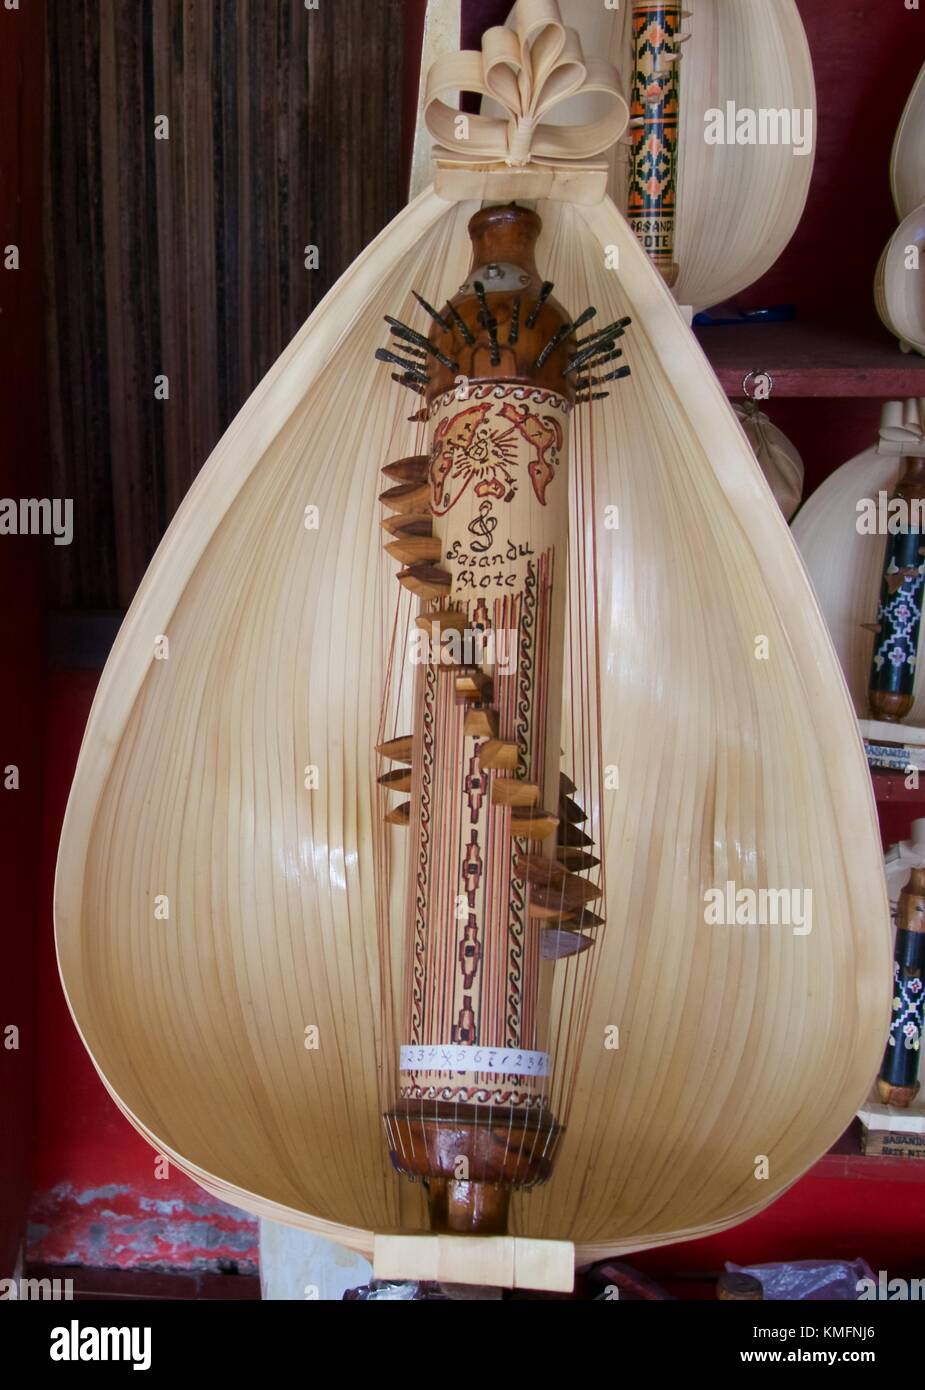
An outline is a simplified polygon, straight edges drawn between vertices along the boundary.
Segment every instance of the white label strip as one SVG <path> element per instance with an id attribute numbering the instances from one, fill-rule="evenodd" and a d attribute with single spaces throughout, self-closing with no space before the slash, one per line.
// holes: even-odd
<path id="1" fill-rule="evenodd" d="M 453 1045 L 402 1045 L 400 1049 L 400 1071 L 405 1072 L 429 1071 L 546 1076 L 550 1075 L 550 1060 L 548 1052 Z"/>

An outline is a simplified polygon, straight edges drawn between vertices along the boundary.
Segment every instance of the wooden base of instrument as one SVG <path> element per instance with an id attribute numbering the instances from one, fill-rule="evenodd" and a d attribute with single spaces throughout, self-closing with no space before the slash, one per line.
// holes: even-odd
<path id="1" fill-rule="evenodd" d="M 427 1185 L 431 1229 L 436 1232 L 463 1234 L 507 1235 L 509 1206 L 512 1189 L 504 1183 L 475 1182 L 441 1178 L 431 1178 Z"/>
<path id="2" fill-rule="evenodd" d="M 914 695 L 901 694 L 871 690 L 869 694 L 869 707 L 872 718 L 888 723 L 901 722 L 910 712 L 914 704 Z"/>
<path id="3" fill-rule="evenodd" d="M 396 1170 L 409 1177 L 422 1179 L 427 1186 L 431 1227 L 435 1231 L 489 1235 L 506 1235 L 510 1197 L 514 1187 L 531 1187 L 549 1178 L 554 1155 L 562 1130 L 549 1112 L 503 1107 L 488 1112 L 484 1107 L 437 1102 L 403 1101 L 384 1117 L 389 1143 L 391 1161 Z"/>
<path id="4" fill-rule="evenodd" d="M 894 1085 L 880 1076 L 877 1082 L 877 1090 L 880 1101 L 885 1104 L 905 1109 L 910 1107 L 917 1097 L 921 1084 L 917 1082 L 908 1086 Z"/>

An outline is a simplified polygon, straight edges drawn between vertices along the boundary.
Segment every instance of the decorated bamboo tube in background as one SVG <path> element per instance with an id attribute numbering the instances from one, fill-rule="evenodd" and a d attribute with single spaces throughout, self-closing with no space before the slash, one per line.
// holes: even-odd
<path id="1" fill-rule="evenodd" d="M 680 28 L 683 16 L 681 5 L 657 0 L 637 0 L 633 5 L 633 34 L 634 56 L 630 110 L 632 138 L 627 215 L 629 223 L 653 263 L 670 287 L 677 281 L 679 270 L 674 258 L 675 224 L 678 175 L 680 76 Z"/>
<path id="2" fill-rule="evenodd" d="M 909 881 L 900 894 L 897 912 L 897 930 L 894 957 L 894 991 L 891 1029 L 878 1082 L 878 1092 L 884 1103 L 906 1108 L 914 1101 L 919 1089 L 918 1077 L 925 1010 L 925 869 L 912 869 Z"/>
<path id="3" fill-rule="evenodd" d="M 627 373 L 619 366 L 596 378 L 593 372 L 619 358 L 623 321 L 577 339 L 593 308 L 572 319 L 537 272 L 533 251 L 542 223 L 532 210 L 509 206 L 484 209 L 471 219 L 472 267 L 465 283 L 441 312 L 426 305 L 434 326 L 427 340 L 393 319 L 393 333 L 419 355 L 378 354 L 405 369 L 404 383 L 424 394 L 430 451 L 418 461 L 404 461 L 408 479 L 382 496 L 399 514 L 385 521 L 395 558 L 408 562 L 398 580 L 422 599 L 407 804 L 395 819 L 410 829 L 405 994 L 399 1096 L 385 1119 L 393 1162 L 401 1172 L 427 1181 L 433 1226 L 442 1230 L 504 1232 L 510 1191 L 548 1177 L 560 1129 L 551 1107 L 547 1009 L 555 960 L 592 948 L 600 917 L 589 909 L 600 890 L 567 866 L 581 813 L 561 784 L 560 749 L 569 520 L 569 425 L 576 403 L 592 398 L 601 384 Z"/>
<path id="4" fill-rule="evenodd" d="M 912 457 L 905 460 L 905 471 L 893 495 L 907 504 L 908 526 L 887 538 L 870 677 L 869 701 L 872 718 L 893 722 L 903 719 L 912 709 L 922 611 L 923 583 L 925 579 L 925 533 L 911 522 L 919 508 L 911 504 L 925 502 L 925 458 Z"/>

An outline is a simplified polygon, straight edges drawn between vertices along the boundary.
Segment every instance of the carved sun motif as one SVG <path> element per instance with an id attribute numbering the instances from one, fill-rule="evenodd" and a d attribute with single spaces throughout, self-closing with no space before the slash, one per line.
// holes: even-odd
<path id="1" fill-rule="evenodd" d="M 520 408 L 506 403 L 496 410 L 492 401 L 470 406 L 440 422 L 435 432 L 430 467 L 433 511 L 439 516 L 447 513 L 472 483 L 477 497 L 502 502 L 510 502 L 517 491 L 517 465 L 523 461 L 525 442 L 529 452 L 528 473 L 538 500 L 544 506 L 546 487 L 554 475 L 562 442 L 561 425 L 553 418 L 535 416 L 527 407 Z"/>

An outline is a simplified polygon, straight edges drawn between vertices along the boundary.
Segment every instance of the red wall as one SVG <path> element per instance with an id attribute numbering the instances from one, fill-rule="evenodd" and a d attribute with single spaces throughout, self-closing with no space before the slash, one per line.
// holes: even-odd
<path id="1" fill-rule="evenodd" d="M 95 672 L 55 672 L 49 680 L 40 905 L 42 927 L 38 963 L 38 1054 L 29 1259 L 34 1262 L 123 1266 L 213 1267 L 234 1261 L 242 1273 L 255 1271 L 257 1257 L 257 1221 L 214 1199 L 179 1173 L 171 1171 L 167 1179 L 155 1177 L 156 1153 L 122 1116 L 101 1083 L 71 1021 L 59 979 L 53 941 L 52 909 L 55 857 L 67 796 L 97 679 Z"/>
<path id="2" fill-rule="evenodd" d="M 865 1260 L 875 1273 L 885 1270 L 893 1277 L 922 1277 L 925 1266 L 925 1161 L 832 1154 L 825 1156 L 812 1170 L 763 1213 L 729 1231 L 704 1239 L 630 1256 L 630 1262 L 658 1279 L 704 1271 L 721 1271 L 727 1261 L 741 1265 L 802 1260 Z"/>

